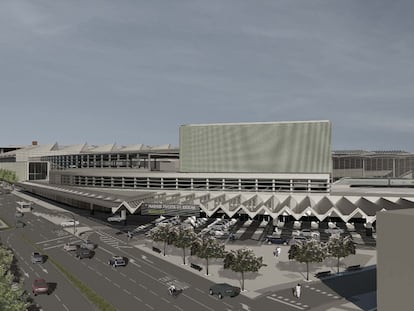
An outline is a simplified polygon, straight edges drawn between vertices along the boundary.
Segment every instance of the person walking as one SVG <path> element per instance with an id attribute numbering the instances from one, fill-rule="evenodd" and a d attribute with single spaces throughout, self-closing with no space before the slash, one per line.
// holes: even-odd
<path id="1" fill-rule="evenodd" d="M 298 283 L 295 288 L 295 296 L 298 298 L 300 298 L 301 294 L 301 285 Z"/>
<path id="2" fill-rule="evenodd" d="M 281 247 L 278 246 L 276 249 L 276 257 L 279 257 L 281 254 Z"/>

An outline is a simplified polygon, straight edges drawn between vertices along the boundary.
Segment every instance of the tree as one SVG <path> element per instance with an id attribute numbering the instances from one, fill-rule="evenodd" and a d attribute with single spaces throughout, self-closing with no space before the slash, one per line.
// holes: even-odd
<path id="1" fill-rule="evenodd" d="M 212 258 L 223 258 L 225 254 L 225 248 L 224 244 L 220 243 L 213 237 L 206 235 L 197 239 L 194 243 L 191 249 L 192 254 L 194 254 L 198 257 L 206 260 L 206 274 L 208 275 L 209 269 L 208 271 L 209 259 Z"/>
<path id="2" fill-rule="evenodd" d="M 356 250 L 355 245 L 349 236 L 344 237 L 338 236 L 331 236 L 327 243 L 327 249 L 330 256 L 333 257 L 337 258 L 337 271 L 339 274 L 339 268 L 340 258 L 344 258 L 352 254 L 355 254 Z"/>
<path id="3" fill-rule="evenodd" d="M 25 310 L 29 307 L 28 296 L 23 289 L 23 286 L 21 282 L 18 283 L 14 282 L 15 277 L 11 271 L 11 267 L 13 260 L 14 256 L 11 250 L 7 249 L 0 244 L 0 310 L 5 311 L 18 311 Z"/>
<path id="4" fill-rule="evenodd" d="M 306 263 L 307 273 L 307 280 L 309 280 L 309 263 L 314 262 L 322 262 L 326 257 L 326 249 L 324 245 L 313 239 L 309 239 L 311 240 L 297 241 L 290 247 L 289 252 L 289 259 L 293 259 L 301 263 Z"/>
<path id="5" fill-rule="evenodd" d="M 224 269 L 230 269 L 236 272 L 240 272 L 242 279 L 242 291 L 244 291 L 244 272 L 256 272 L 262 267 L 267 265 L 263 263 L 263 257 L 256 257 L 252 250 L 247 248 L 243 248 L 236 250 L 232 250 L 225 255 L 224 264 Z"/>
<path id="6" fill-rule="evenodd" d="M 186 228 L 179 226 L 174 229 L 174 238 L 173 245 L 177 247 L 177 248 L 181 248 L 183 252 L 183 262 L 184 266 L 186 264 L 185 259 L 185 249 L 193 245 L 193 243 L 197 240 L 197 236 L 192 229 Z"/>
<path id="7" fill-rule="evenodd" d="M 166 223 L 168 224 L 160 224 L 156 227 L 150 231 L 150 235 L 149 236 L 153 241 L 158 242 L 163 242 L 163 254 L 165 257 L 165 252 L 167 243 L 170 244 L 174 239 L 174 235 L 175 233 L 173 229 L 173 225 Z"/>

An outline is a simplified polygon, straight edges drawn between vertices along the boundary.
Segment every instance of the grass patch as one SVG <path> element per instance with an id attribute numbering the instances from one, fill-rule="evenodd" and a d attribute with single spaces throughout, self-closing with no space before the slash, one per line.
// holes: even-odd
<path id="1" fill-rule="evenodd" d="M 74 286 L 78 288 L 85 297 L 102 311 L 117 311 L 117 309 L 108 302 L 102 297 L 90 288 L 75 276 L 65 269 L 62 265 L 57 262 L 51 257 L 48 254 L 48 259 Z M 43 253 L 41 249 L 31 241 L 27 237 L 23 235 L 23 239 L 25 240 L 37 250 L 41 253 Z"/>

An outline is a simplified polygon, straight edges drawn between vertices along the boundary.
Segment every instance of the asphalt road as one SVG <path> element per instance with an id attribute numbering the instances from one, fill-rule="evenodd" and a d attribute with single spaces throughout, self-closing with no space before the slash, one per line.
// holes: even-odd
<path id="1" fill-rule="evenodd" d="M 45 219 L 26 212 L 22 220 L 28 224 L 25 228 L 7 230 L 0 233 L 2 240 L 10 244 L 15 251 L 25 282 L 25 288 L 29 291 L 33 278 L 40 276 L 55 284 L 56 288 L 50 296 L 37 296 L 34 300 L 46 310 L 94 310 L 93 306 L 48 261 L 44 265 L 30 264 L 30 254 L 34 248 L 27 240 L 43 249 L 44 253 L 55 260 L 67 270 L 105 299 L 119 311 L 136 309 L 145 310 L 206 310 L 210 311 L 221 310 L 309 310 L 318 306 L 340 302 L 342 298 L 369 291 L 373 289 L 373 276 L 368 273 L 354 274 L 344 278 L 336 278 L 326 282 L 313 283 L 308 288 L 304 283 L 301 299 L 293 297 L 291 289 L 265 293 L 256 299 L 250 299 L 242 295 L 234 298 L 225 297 L 222 301 L 208 294 L 208 289 L 213 283 L 203 277 L 166 262 L 157 256 L 153 256 L 133 247 L 128 247 L 125 234 L 119 235 L 119 229 L 103 225 L 104 223 L 85 214 L 75 217 L 84 226 L 88 226 L 93 230 L 87 234 L 88 238 L 98 245 L 93 258 L 79 260 L 74 257 L 74 253 L 64 251 L 63 246 L 66 242 L 79 240 L 78 238 Z M 12 195 L 0 195 L 0 217 L 13 226 L 16 201 L 22 200 Z M 126 267 L 111 268 L 108 264 L 109 257 L 119 255 L 129 259 Z M 171 297 L 166 290 L 171 283 L 184 290 L 178 297 Z M 49 213 L 47 209 L 36 205 L 34 210 Z"/>

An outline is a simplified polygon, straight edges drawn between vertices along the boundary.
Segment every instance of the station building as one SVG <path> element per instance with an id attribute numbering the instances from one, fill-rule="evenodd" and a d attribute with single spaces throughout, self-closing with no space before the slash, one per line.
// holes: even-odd
<path id="1" fill-rule="evenodd" d="M 142 145 L 118 146 L 114 144 L 99 146 L 82 145 L 64 146 L 55 145 L 33 146 L 0 154 L 0 169 L 5 162 L 10 167 L 21 162 L 25 163 L 27 175 L 22 174 L 19 186 L 29 192 L 80 208 L 114 211 L 125 210 L 132 214 L 152 213 L 174 215 L 202 214 L 211 217 L 245 217 L 253 219 L 311 219 L 319 221 L 334 220 L 345 222 L 358 222 L 375 223 L 377 211 L 410 208 L 414 207 L 414 191 L 409 175 L 411 160 L 405 162 L 404 169 L 398 159 L 389 161 L 380 168 L 382 181 L 370 179 L 339 179 L 339 177 L 367 177 L 372 169 L 366 157 L 374 157 L 360 152 L 358 156 L 331 151 L 331 123 L 327 121 L 302 121 L 296 122 L 231 123 L 182 125 L 179 132 L 180 141 L 178 149 L 168 145 L 150 147 Z M 399 179 L 405 188 L 392 187 L 391 183 L 398 184 L 397 178 L 390 181 L 389 177 L 405 177 Z M 360 175 L 344 176 L 347 170 L 359 170 Z M 408 153 L 404 155 L 397 154 L 393 159 L 409 158 L 414 156 Z M 29 171 L 34 162 L 39 167 L 34 174 Z M 338 164 L 340 172 L 334 169 Z M 354 161 L 344 161 L 351 157 Z"/>

